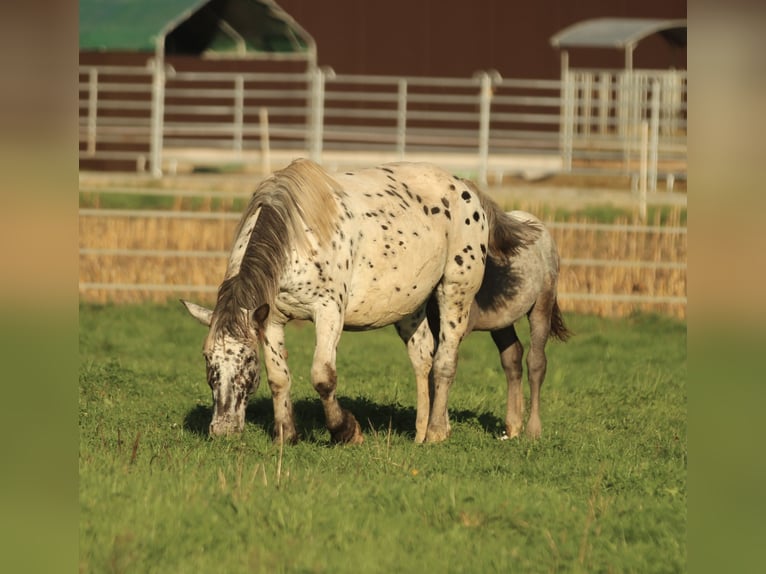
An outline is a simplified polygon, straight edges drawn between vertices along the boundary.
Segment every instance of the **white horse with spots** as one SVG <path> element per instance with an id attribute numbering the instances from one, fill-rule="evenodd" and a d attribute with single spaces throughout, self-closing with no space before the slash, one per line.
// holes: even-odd
<path id="1" fill-rule="evenodd" d="M 458 347 L 467 330 L 473 299 L 482 283 L 487 250 L 504 249 L 519 238 L 512 233 L 492 233 L 496 206 L 490 204 L 486 213 L 479 196 L 459 179 L 432 165 L 399 163 L 331 175 L 309 160 L 298 160 L 260 183 L 239 223 L 225 276 L 212 310 L 184 301 L 191 315 L 210 327 L 203 348 L 214 405 L 210 432 L 212 436 L 243 431 L 248 396 L 257 388 L 260 378 L 260 343 L 273 400 L 276 440 L 295 441 L 297 437 L 290 394 L 291 377 L 286 360 L 284 324 L 296 318 L 315 322 L 316 343 L 310 379 L 322 402 L 327 426 L 334 442 L 362 443 L 364 437 L 354 416 L 339 405 L 336 396 L 336 348 L 343 329 L 372 329 L 396 323 L 405 341 L 423 338 L 430 331 L 422 309 L 433 292 L 441 319 L 438 350 L 428 360 L 428 371 L 433 363 L 434 399 L 422 440 L 441 441 L 448 437 L 447 398 L 456 371 Z M 409 353 L 417 372 L 423 371 L 419 354 Z M 471 260 L 460 256 L 468 251 L 477 255 Z"/>
<path id="2" fill-rule="evenodd" d="M 513 325 L 526 314 L 530 327 L 530 347 L 526 357 L 528 382 L 530 389 L 530 411 L 525 433 L 532 439 L 541 436 L 540 405 L 540 392 L 547 370 L 546 343 L 550 335 L 561 341 L 566 341 L 571 335 L 564 322 L 557 300 L 557 288 L 559 269 L 559 255 L 554 239 L 542 222 L 533 215 L 522 211 L 513 211 L 496 220 L 496 225 L 522 225 L 535 227 L 539 232 L 531 241 L 515 242 L 500 252 L 488 254 L 483 281 L 473 303 L 468 331 L 489 331 L 498 350 L 507 382 L 506 435 L 509 439 L 518 436 L 524 427 L 523 420 L 522 359 L 524 350 Z M 440 327 L 438 307 L 432 299 L 427 306 L 428 319 L 432 333 L 432 340 L 423 339 L 418 342 L 423 348 L 421 355 L 426 356 L 433 351 L 433 340 L 438 338 Z M 418 404 L 418 420 L 427 420 L 426 410 L 429 400 L 429 380 L 420 376 L 417 380 Z M 466 185 L 476 193 L 482 194 L 467 180 Z"/>

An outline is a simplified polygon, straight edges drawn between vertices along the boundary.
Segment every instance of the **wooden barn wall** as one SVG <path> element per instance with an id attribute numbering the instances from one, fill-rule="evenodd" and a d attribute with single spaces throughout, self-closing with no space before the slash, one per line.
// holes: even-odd
<path id="1" fill-rule="evenodd" d="M 559 52 L 550 46 L 550 37 L 567 26 L 588 18 L 613 17 L 686 18 L 686 0 L 546 0 L 527 2 L 507 0 L 279 0 L 279 4 L 313 36 L 317 43 L 319 64 L 332 67 L 337 73 L 463 77 L 472 75 L 478 69 L 497 69 L 504 77 L 523 78 L 554 78 L 560 76 Z M 658 35 L 640 42 L 634 56 L 635 67 L 686 69 L 686 49 L 671 49 Z M 624 54 L 618 50 L 577 50 L 570 53 L 571 66 L 623 68 Z"/>

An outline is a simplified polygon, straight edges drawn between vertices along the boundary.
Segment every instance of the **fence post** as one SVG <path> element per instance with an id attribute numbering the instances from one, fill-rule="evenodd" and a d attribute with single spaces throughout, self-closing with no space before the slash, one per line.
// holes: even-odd
<path id="1" fill-rule="evenodd" d="M 574 90 L 573 73 L 569 71 L 568 58 L 568 52 L 564 49 L 561 53 L 561 96 L 560 145 L 562 160 L 562 166 L 564 171 L 571 172 L 572 168 L 573 142 L 574 128 Z"/>
<path id="2" fill-rule="evenodd" d="M 233 149 L 242 153 L 243 147 L 244 113 L 244 80 L 243 76 L 238 74 L 235 78 L 234 89 L 234 119 L 233 142 Z"/>
<path id="3" fill-rule="evenodd" d="M 651 96 L 650 107 L 651 111 L 650 122 L 649 147 L 648 184 L 650 192 L 657 192 L 658 168 L 660 109 L 661 87 L 661 82 L 656 79 L 651 82 Z"/>
<path id="4" fill-rule="evenodd" d="M 323 143 L 323 125 L 325 97 L 324 97 L 326 77 L 326 73 L 322 68 L 317 68 L 312 72 L 311 99 L 311 106 L 310 115 L 311 119 L 310 134 L 310 158 L 317 163 L 321 163 Z"/>
<path id="5" fill-rule="evenodd" d="M 502 79 L 497 71 L 492 71 L 492 75 L 486 71 L 479 72 L 480 84 L 480 106 L 479 129 L 479 152 L 478 181 L 479 185 L 486 186 L 488 178 L 488 166 L 490 123 L 491 104 L 493 93 L 493 79 L 500 81 Z"/>
<path id="6" fill-rule="evenodd" d="M 261 153 L 261 162 L 262 172 L 265 176 L 271 172 L 270 145 L 269 122 L 268 108 L 262 106 L 259 110 L 259 118 Z"/>
<path id="7" fill-rule="evenodd" d="M 164 122 L 164 94 L 166 78 L 165 67 L 163 61 L 155 57 L 149 62 L 153 72 L 152 81 L 151 133 L 150 138 L 150 164 L 152 175 L 158 178 L 162 176 L 162 169 L 161 165 L 162 159 L 163 134 Z"/>
<path id="8" fill-rule="evenodd" d="M 397 114 L 397 140 L 396 147 L 397 154 L 400 160 L 404 159 L 406 148 L 407 105 L 407 95 L 408 87 L 407 80 L 402 78 L 398 83 Z"/>
<path id="9" fill-rule="evenodd" d="M 648 151 L 648 137 L 649 127 L 647 121 L 645 120 L 640 123 L 640 139 L 639 172 L 639 218 L 642 223 L 646 222 L 647 177 L 648 169 L 648 163 L 647 159 Z"/>
<path id="10" fill-rule="evenodd" d="M 88 155 L 95 155 L 96 150 L 97 128 L 98 85 L 98 72 L 97 68 L 91 68 L 89 72 L 88 128 L 87 151 Z"/>

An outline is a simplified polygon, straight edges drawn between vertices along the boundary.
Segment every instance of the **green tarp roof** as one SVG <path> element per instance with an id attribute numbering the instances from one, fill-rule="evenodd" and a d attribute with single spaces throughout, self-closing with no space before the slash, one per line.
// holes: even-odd
<path id="1" fill-rule="evenodd" d="M 293 54 L 311 58 L 315 49 L 312 37 L 272 0 L 79 0 L 80 50 L 154 52 L 159 41 L 161 50 L 168 54 L 221 54 L 255 57 L 272 54 Z"/>

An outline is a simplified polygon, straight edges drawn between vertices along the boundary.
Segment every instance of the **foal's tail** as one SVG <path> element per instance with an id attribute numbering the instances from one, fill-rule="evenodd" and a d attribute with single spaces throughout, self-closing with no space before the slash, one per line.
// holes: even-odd
<path id="1" fill-rule="evenodd" d="M 519 250 L 534 243 L 539 237 L 542 230 L 540 226 L 533 222 L 512 218 L 494 201 L 485 193 L 478 188 L 475 183 L 465 178 L 463 182 L 479 197 L 482 207 L 486 214 L 489 230 L 488 247 L 491 253 L 498 255 L 502 254 L 508 257 L 518 254 Z"/>
<path id="2" fill-rule="evenodd" d="M 553 337 L 563 342 L 567 341 L 574 333 L 566 327 L 561 311 L 558 305 L 557 299 L 554 300 L 551 317 L 551 330 L 550 332 Z"/>

